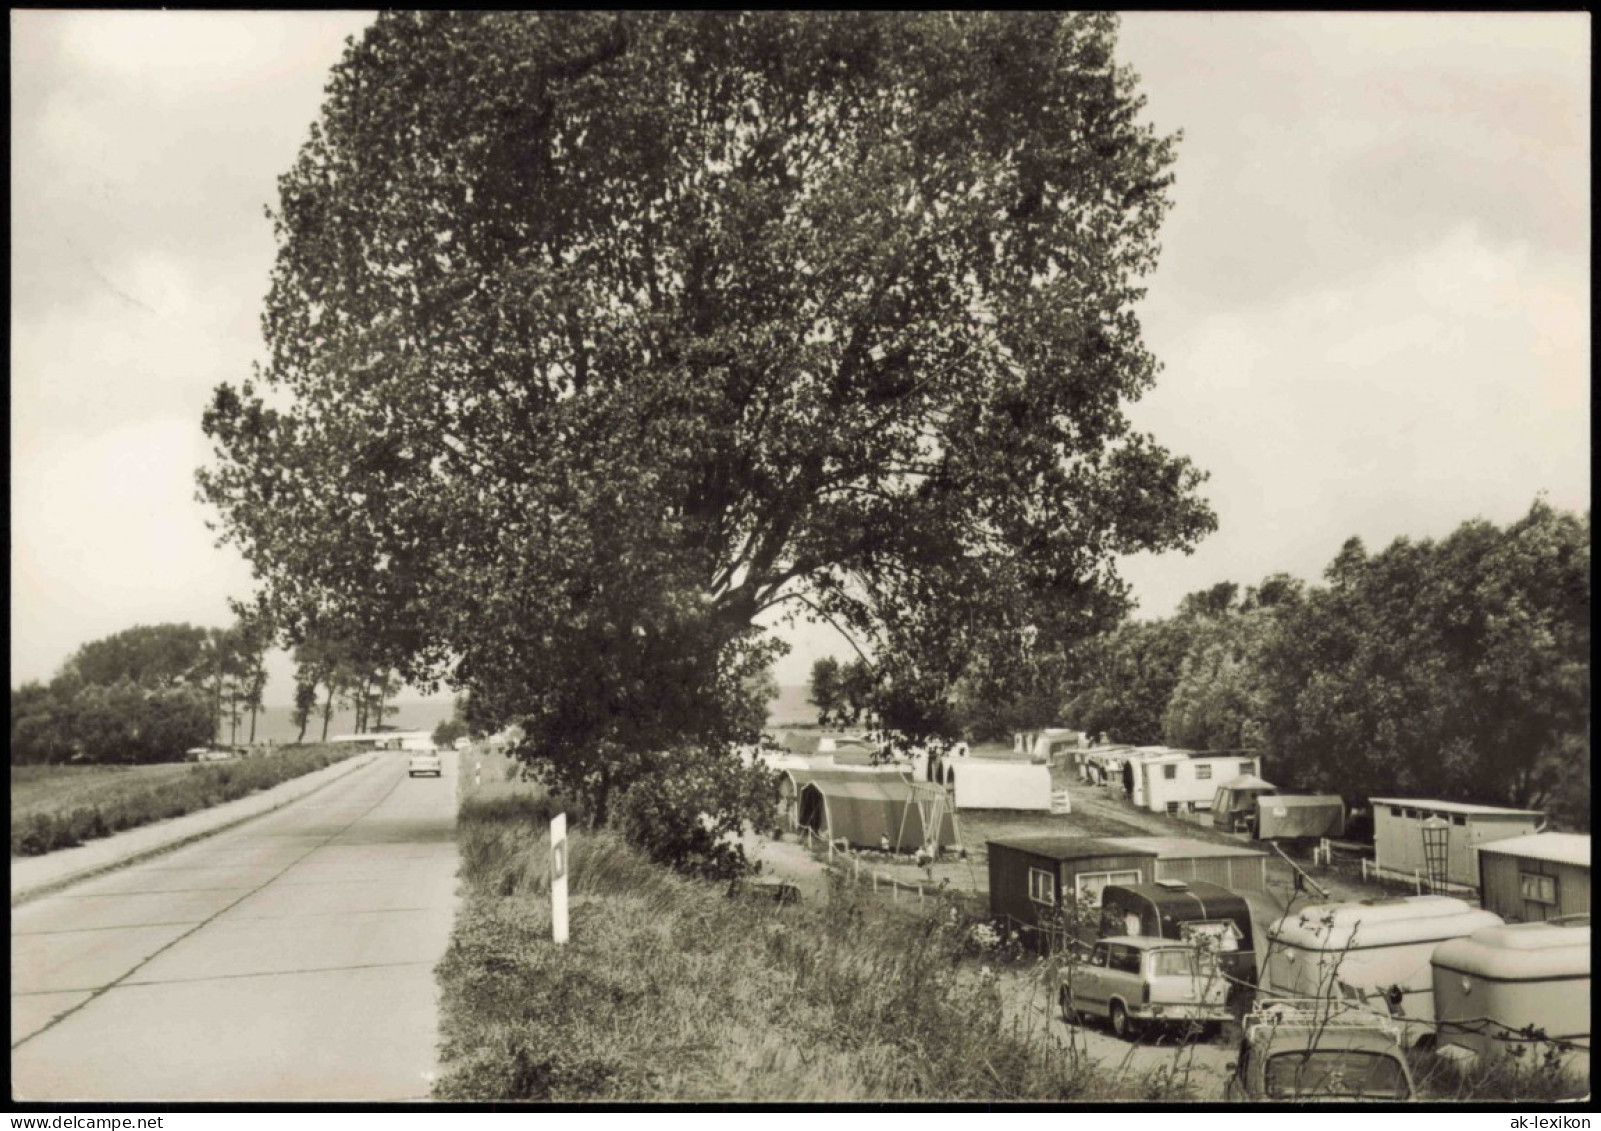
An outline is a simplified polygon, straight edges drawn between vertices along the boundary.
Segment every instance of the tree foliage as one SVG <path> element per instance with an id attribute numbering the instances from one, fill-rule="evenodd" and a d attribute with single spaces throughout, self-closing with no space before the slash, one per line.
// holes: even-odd
<path id="1" fill-rule="evenodd" d="M 1504 528 L 1476 519 L 1439 540 L 1401 538 L 1374 555 L 1355 537 L 1338 552 L 1318 587 L 1275 574 L 1244 593 L 1227 583 L 1185 598 L 1172 619 L 1123 625 L 1086 648 L 1081 675 L 1069 684 L 1067 714 L 1076 724 L 1126 742 L 1171 744 L 1191 748 L 1254 748 L 1265 753 L 1264 773 L 1278 785 L 1339 792 L 1354 804 L 1384 793 L 1549 809 L 1565 828 L 1589 828 L 1589 517 L 1563 513 L 1538 500 L 1524 517 Z"/>
<path id="2" fill-rule="evenodd" d="M 468 689 L 482 718 L 524 725 L 524 752 L 568 791 L 610 788 L 641 751 L 720 745 L 747 732 L 740 691 L 775 655 L 753 618 L 780 606 L 836 623 L 873 653 L 891 714 L 914 728 L 937 724 L 950 687 L 975 651 L 1045 616 L 1081 635 L 1110 623 L 1126 602 L 1112 564 L 1119 553 L 1187 547 L 1213 525 L 1194 468 L 1130 427 L 1123 406 L 1151 386 L 1156 370 L 1133 313 L 1167 205 L 1174 142 L 1143 125 L 1134 75 L 1114 61 L 1115 19 L 1106 15 L 939 13 L 384 13 L 333 73 L 321 119 L 279 189 L 277 262 L 264 320 L 271 360 L 255 380 L 218 389 L 204 423 L 218 456 L 200 483 L 291 634 L 316 614 L 348 625 L 411 680 Z"/>

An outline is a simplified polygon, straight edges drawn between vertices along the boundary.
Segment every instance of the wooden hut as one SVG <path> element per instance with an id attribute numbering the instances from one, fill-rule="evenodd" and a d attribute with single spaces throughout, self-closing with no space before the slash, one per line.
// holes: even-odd
<path id="1" fill-rule="evenodd" d="M 1424 821 L 1445 822 L 1445 879 L 1448 884 L 1474 889 L 1481 882 L 1475 850 L 1489 843 L 1536 833 L 1546 817 L 1537 811 L 1443 801 L 1374 797 L 1371 801 L 1374 824 L 1375 862 L 1381 875 L 1430 878 L 1431 868 L 1425 850 Z"/>
<path id="2" fill-rule="evenodd" d="M 1013 929 L 1022 929 L 1033 944 L 1043 947 L 1053 935 L 1060 936 L 1059 927 L 1093 909 L 1098 916 L 1101 890 L 1109 884 L 1131 885 L 1151 882 L 1155 852 L 1090 837 L 1012 837 L 987 842 L 991 915 Z"/>
<path id="3" fill-rule="evenodd" d="M 1216 843 L 1181 837 L 1126 837 L 1107 839 L 1107 843 L 1132 849 L 1151 852 L 1155 855 L 1150 883 L 1162 880 L 1207 881 L 1236 892 L 1267 892 L 1267 853 L 1241 845 Z"/>
<path id="4" fill-rule="evenodd" d="M 1478 850 L 1482 905 L 1510 922 L 1534 922 L 1590 912 L 1591 837 L 1586 834 L 1543 833 L 1497 841 Z"/>

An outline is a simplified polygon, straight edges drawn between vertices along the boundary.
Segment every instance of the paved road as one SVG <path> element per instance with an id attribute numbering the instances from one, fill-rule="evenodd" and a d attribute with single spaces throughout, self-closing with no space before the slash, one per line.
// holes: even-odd
<path id="1" fill-rule="evenodd" d="M 437 996 L 433 967 L 444 953 L 455 910 L 455 754 L 444 754 L 444 779 L 408 778 L 403 755 L 385 756 L 292 806 L 196 844 L 12 909 L 12 1088 L 18 1100 L 401 1100 L 426 1098 L 436 1066 Z"/>

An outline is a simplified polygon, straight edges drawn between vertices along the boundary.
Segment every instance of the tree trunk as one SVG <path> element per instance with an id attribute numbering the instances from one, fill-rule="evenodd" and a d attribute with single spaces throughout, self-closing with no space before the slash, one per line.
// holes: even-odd
<path id="1" fill-rule="evenodd" d="M 331 680 L 328 684 L 328 694 L 322 714 L 322 741 L 327 742 L 329 724 L 333 709 L 335 690 Z"/>

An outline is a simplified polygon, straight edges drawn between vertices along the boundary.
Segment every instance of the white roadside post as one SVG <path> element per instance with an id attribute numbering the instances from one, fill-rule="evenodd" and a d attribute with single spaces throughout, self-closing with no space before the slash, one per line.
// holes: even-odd
<path id="1" fill-rule="evenodd" d="M 551 891 L 551 900 L 553 939 L 556 944 L 565 944 L 568 940 L 568 900 L 566 819 L 564 812 L 552 818 L 550 832 L 552 872 Z"/>

